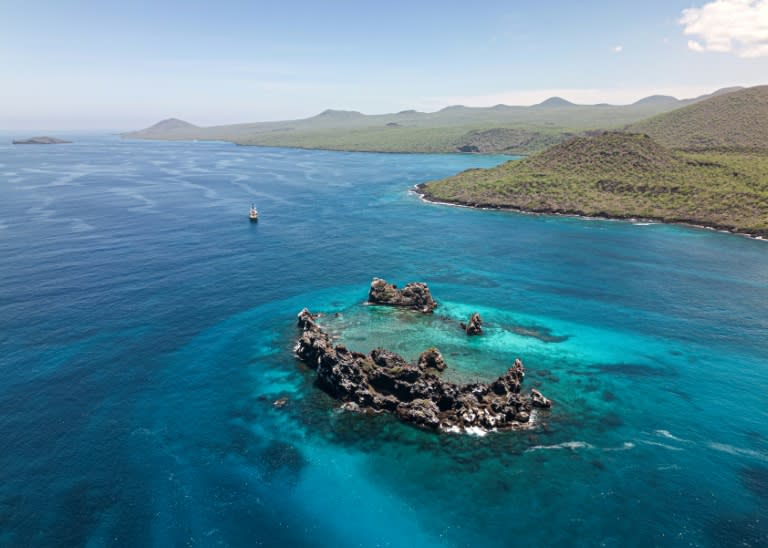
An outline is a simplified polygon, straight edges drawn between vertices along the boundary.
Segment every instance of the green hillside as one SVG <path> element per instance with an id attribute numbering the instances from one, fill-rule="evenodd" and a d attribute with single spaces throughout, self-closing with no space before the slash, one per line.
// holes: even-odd
<path id="1" fill-rule="evenodd" d="M 396 152 L 470 152 L 524 154 L 542 150 L 585 131 L 603 129 L 618 129 L 652 116 L 702 100 L 706 97 L 683 100 L 667 97 L 652 96 L 630 105 L 576 105 L 556 96 L 531 107 L 499 105 L 486 108 L 453 106 L 431 113 L 409 110 L 391 114 L 367 115 L 354 111 L 328 110 L 307 119 L 276 122 L 265 122 L 208 127 L 198 127 L 175 119 L 167 120 L 144 130 L 123 134 L 130 138 L 173 140 L 223 140 L 245 145 L 314 148 L 338 150 Z"/>
<path id="2" fill-rule="evenodd" d="M 508 162 L 493 169 L 472 169 L 443 180 L 422 185 L 421 190 L 427 199 L 483 207 L 506 208 L 545 213 L 561 213 L 618 218 L 645 218 L 710 226 L 746 233 L 768 236 L 768 155 L 757 154 L 693 153 L 672 152 L 645 135 L 607 132 L 591 137 L 578 137 L 523 160 Z"/>
<path id="3" fill-rule="evenodd" d="M 716 96 L 700 102 L 630 125 L 629 131 L 648 134 L 661 144 L 673 148 L 693 151 L 710 150 L 731 151 L 768 151 L 768 86 L 758 86 Z"/>

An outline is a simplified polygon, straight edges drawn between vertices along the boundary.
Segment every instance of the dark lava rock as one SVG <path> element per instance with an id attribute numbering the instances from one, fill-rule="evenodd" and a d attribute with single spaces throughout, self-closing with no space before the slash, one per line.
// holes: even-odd
<path id="1" fill-rule="evenodd" d="M 456 150 L 459 152 L 468 153 L 479 153 L 480 151 L 479 147 L 474 145 L 464 145 L 462 146 L 458 146 Z"/>
<path id="2" fill-rule="evenodd" d="M 377 278 L 373 278 L 368 295 L 368 303 L 375 304 L 395 306 L 410 308 L 426 313 L 430 313 L 437 307 L 437 303 L 433 299 L 428 287 L 426 283 L 416 282 L 408 283 L 402 290 L 398 289 L 394 284 L 389 284 L 385 280 Z"/>
<path id="3" fill-rule="evenodd" d="M 531 398 L 531 402 L 534 407 L 545 408 L 550 408 L 552 405 L 551 401 L 545 397 L 536 389 L 532 389 L 530 397 Z"/>
<path id="4" fill-rule="evenodd" d="M 479 335 L 483 333 L 482 326 L 482 320 L 479 314 L 476 312 L 471 315 L 468 324 L 461 324 L 465 330 L 467 335 Z"/>
<path id="5" fill-rule="evenodd" d="M 423 370 L 428 369 L 433 369 L 439 371 L 445 370 L 447 366 L 442 355 L 439 350 L 433 347 L 426 350 L 420 355 L 417 364 L 418 367 Z"/>
<path id="6" fill-rule="evenodd" d="M 296 356 L 317 372 L 316 384 L 330 395 L 344 402 L 343 408 L 363 412 L 392 412 L 404 421 L 425 429 L 462 432 L 470 428 L 505 430 L 523 428 L 528 423 L 533 406 L 550 408 L 551 404 L 540 392 L 534 390 L 528 398 L 520 394 L 523 373 L 521 369 L 513 367 L 491 383 L 477 383 L 461 385 L 442 381 L 434 372 L 445 364 L 437 349 L 429 349 L 421 355 L 418 364 L 411 364 L 397 354 L 379 347 L 368 354 L 351 351 L 341 345 L 333 345 L 329 336 L 319 327 L 311 313 L 305 308 L 298 314 L 298 325 L 302 330 L 295 348 Z"/>

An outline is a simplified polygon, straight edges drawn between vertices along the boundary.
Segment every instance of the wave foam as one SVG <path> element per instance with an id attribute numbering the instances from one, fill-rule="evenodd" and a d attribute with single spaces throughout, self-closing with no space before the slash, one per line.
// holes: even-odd
<path id="1" fill-rule="evenodd" d="M 672 434 L 666 430 L 661 429 L 653 431 L 655 435 L 676 441 L 686 443 L 693 443 L 689 440 L 686 440 L 678 437 Z"/>
<path id="2" fill-rule="evenodd" d="M 602 449 L 605 451 L 622 451 L 629 450 L 635 448 L 635 444 L 631 442 L 624 442 L 621 446 L 617 447 L 607 448 Z"/>
<path id="3" fill-rule="evenodd" d="M 768 462 L 768 455 L 755 450 L 740 448 L 725 444 L 714 442 L 709 442 L 707 445 L 712 449 L 737 456 L 745 456 L 755 458 L 763 461 Z"/>
<path id="4" fill-rule="evenodd" d="M 649 445 L 661 447 L 669 450 L 676 451 L 683 451 L 683 449 L 679 447 L 673 446 L 666 444 L 658 442 L 646 440 L 644 440 L 640 442 L 646 445 Z"/>
<path id="5" fill-rule="evenodd" d="M 482 428 L 475 426 L 470 426 L 465 429 L 465 432 L 470 435 L 474 435 L 479 437 L 483 437 L 487 435 L 488 431 Z"/>
<path id="6" fill-rule="evenodd" d="M 525 451 L 528 452 L 542 450 L 554 450 L 567 449 L 571 450 L 584 449 L 590 449 L 595 446 L 583 441 L 569 441 L 558 444 L 552 445 L 537 445 L 530 448 Z"/>

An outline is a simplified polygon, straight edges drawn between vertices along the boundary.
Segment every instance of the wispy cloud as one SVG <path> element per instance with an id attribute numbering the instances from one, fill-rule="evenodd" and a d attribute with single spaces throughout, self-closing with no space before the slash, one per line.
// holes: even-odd
<path id="1" fill-rule="evenodd" d="M 624 50 L 623 45 L 617 45 L 612 48 L 613 53 L 614 52 L 616 53 L 620 53 Z"/>
<path id="2" fill-rule="evenodd" d="M 688 41 L 688 49 L 697 52 L 714 52 L 731 53 L 744 58 L 750 58 L 768 56 L 768 0 L 714 0 L 698 8 L 683 9 L 679 23 L 684 26 L 684 34 L 696 38 Z"/>

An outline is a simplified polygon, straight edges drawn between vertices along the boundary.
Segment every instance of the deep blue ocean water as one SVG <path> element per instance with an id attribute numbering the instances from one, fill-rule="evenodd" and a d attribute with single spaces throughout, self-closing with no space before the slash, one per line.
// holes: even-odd
<path id="1" fill-rule="evenodd" d="M 416 183 L 507 160 L 488 156 L 368 154 L 243 147 L 222 143 L 161 143 L 77 135 L 72 145 L 18 146 L 0 143 L 0 546 L 756 546 L 768 544 L 768 243 L 701 229 L 481 211 L 422 203 L 409 189 Z M 492 380 L 520 356 L 528 366 L 527 387 L 537 386 L 556 403 L 529 431 L 474 436 L 424 433 L 386 416 L 369 417 L 345 412 L 312 385 L 313 373 L 294 360 L 295 314 L 303 307 L 326 313 L 325 324 L 349 347 L 365 352 L 380 344 L 413 358 L 433 344 L 444 351 L 454 381 Z M 426 281 L 441 305 L 434 317 L 362 305 L 373 275 L 395 282 Z M 469 339 L 441 317 L 463 320 L 478 310 L 488 326 L 485 336 Z M 247 222 L 247 210 L 253 201 L 263 215 L 258 225 Z M 290 398 L 284 408 L 272 406 L 281 396 Z"/>

